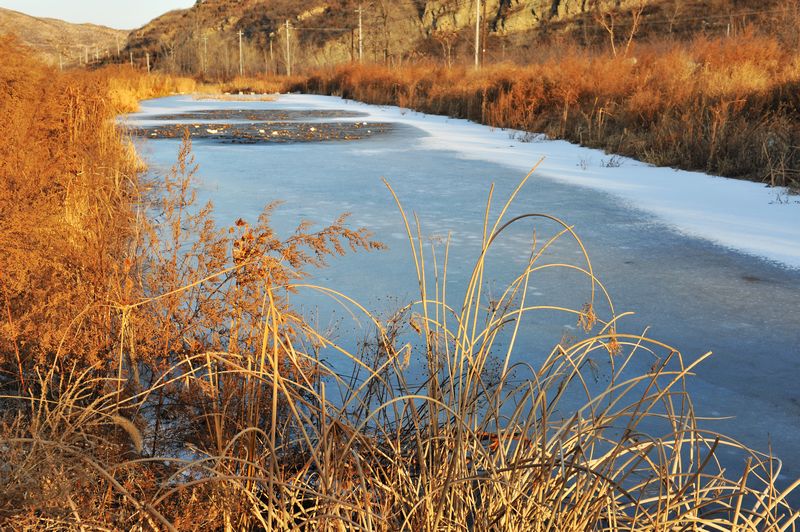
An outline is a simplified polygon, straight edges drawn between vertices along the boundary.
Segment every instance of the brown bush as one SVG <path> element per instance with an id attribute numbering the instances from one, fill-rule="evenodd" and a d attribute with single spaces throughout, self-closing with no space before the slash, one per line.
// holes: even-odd
<path id="1" fill-rule="evenodd" d="M 267 206 L 258 221 L 238 221 L 229 229 L 214 226 L 209 206 L 195 206 L 192 182 L 194 170 L 187 138 L 174 169 L 161 180 L 144 180 L 136 154 L 115 120 L 120 112 L 133 110 L 140 99 L 195 88 L 192 80 L 140 74 L 124 67 L 61 74 L 16 51 L 17 43 L 3 38 L 0 51 L 0 106 L 9 133 L 0 138 L 0 293 L 0 485 L 0 529 L 111 524 L 125 530 L 142 521 L 154 527 L 171 525 L 145 502 L 174 471 L 146 462 L 124 462 L 134 453 L 173 453 L 175 446 L 191 445 L 213 454 L 226 453 L 229 440 L 271 412 L 286 420 L 287 401 L 271 400 L 262 378 L 251 383 L 235 374 L 216 374 L 214 382 L 186 388 L 173 382 L 177 375 L 190 377 L 199 357 L 226 351 L 228 360 L 265 370 L 268 363 L 282 366 L 284 378 L 315 379 L 306 362 L 288 363 L 283 345 L 289 345 L 300 326 L 286 304 L 289 282 L 303 277 L 305 270 L 349 249 L 381 247 L 363 230 L 349 229 L 345 216 L 318 230 L 304 224 L 283 240 L 270 229 L 269 218 L 274 206 Z M 203 510 L 216 508 L 225 486 L 204 494 Z M 270 337 L 266 340 L 261 328 L 273 315 Z M 172 509 L 170 516 L 179 523 L 184 511 Z M 165 505 L 182 503 L 182 496 L 167 499 Z M 221 405 L 232 415 L 218 416 Z M 206 357 L 207 368 L 217 365 Z"/>
<path id="2" fill-rule="evenodd" d="M 401 105 L 426 112 L 474 120 L 496 127 L 511 128 L 544 133 L 657 164 L 797 187 L 800 183 L 800 117 L 797 113 L 796 94 L 790 90 L 800 82 L 800 58 L 797 51 L 782 45 L 777 39 L 750 31 L 731 38 L 708 38 L 701 35 L 687 42 L 664 41 L 635 45 L 626 57 L 572 47 L 555 54 L 543 54 L 540 62 L 524 65 L 501 64 L 477 70 L 465 67 L 448 68 L 432 64 L 388 68 L 380 65 L 348 65 L 316 72 L 300 83 L 290 84 L 288 89 L 339 95 L 372 103 Z"/>
<path id="3" fill-rule="evenodd" d="M 103 73 L 74 73 L 61 75 L 24 54 L 15 53 L 16 43 L 7 38 L 0 39 L 0 111 L 5 119 L 4 135 L 0 136 L 0 214 L 0 269 L 3 312 L 2 371 L 15 367 L 14 375 L 58 350 L 64 363 L 77 354 L 91 362 L 107 347 L 100 331 L 109 328 L 109 313 L 101 307 L 118 284 L 113 265 L 124 252 L 132 214 L 130 201 L 137 161 L 111 123 L 116 111 L 107 99 L 108 81 Z"/>
<path id="4" fill-rule="evenodd" d="M 429 530 L 461 528 L 526 530 L 793 529 L 799 516 L 788 501 L 797 481 L 781 492 L 778 461 L 700 428 L 684 384 L 693 369 L 670 346 L 619 330 L 611 301 L 596 276 L 582 243 L 569 227 L 551 217 L 531 215 L 560 229 L 494 303 L 485 309 L 484 258 L 507 227 L 504 215 L 484 226 L 485 244 L 460 307 L 447 304 L 439 271 L 425 272 L 427 243 L 405 222 L 419 278 L 420 300 L 384 323 L 365 313 L 376 338 L 357 354 L 332 346 L 359 369 L 346 379 L 320 361 L 319 346 L 333 344 L 293 313 L 286 299 L 307 269 L 349 249 L 380 247 L 364 231 L 348 229 L 344 217 L 319 230 L 303 225 L 286 238 L 270 229 L 271 204 L 256 221 L 237 220 L 227 229 L 213 224 L 210 206 L 194 205 L 192 148 L 186 138 L 173 171 L 157 182 L 140 179 L 137 158 L 113 123 L 114 116 L 140 98 L 190 87 L 191 81 L 141 76 L 127 69 L 61 75 L 26 58 L 10 56 L 9 41 L 0 41 L 0 105 L 11 132 L 0 141 L 0 233 L 3 312 L 0 322 L 0 529 L 224 530 L 304 529 Z M 556 126 L 570 132 L 589 96 L 604 86 L 629 97 L 636 87 L 631 64 L 608 62 L 622 78 L 599 86 L 577 56 L 564 67 L 588 77 L 565 85 L 553 65 L 519 78 L 516 68 L 497 68 L 495 76 L 466 74 L 459 89 L 455 72 L 342 70 L 337 83 L 375 97 L 427 103 L 440 112 L 531 123 L 546 119 L 550 103 Z M 587 303 L 579 309 L 559 309 L 578 323 L 586 336 L 558 343 L 538 367 L 513 367 L 509 348 L 494 345 L 501 329 L 513 329 L 523 313 L 537 311 L 525 302 L 528 277 L 551 265 L 542 253 L 559 239 L 569 238 L 586 260 L 575 267 L 586 275 Z M 722 446 L 740 454 L 744 474 L 730 475 L 714 454 Z M 424 385 L 409 384 L 405 370 L 412 358 L 426 362 Z M 726 117 L 743 109 L 715 102 L 716 136 L 723 136 Z M 664 96 L 653 87 L 638 96 L 636 107 L 656 108 Z M 626 372 L 632 357 L 652 356 L 653 365 L 644 375 Z M 586 387 L 600 369 L 609 372 L 608 387 Z M 359 313 L 365 310 L 332 289 L 327 291 Z M 627 112 L 609 96 L 610 117 Z M 761 106 L 782 98 L 781 92 L 765 94 Z M 586 399 L 575 407 L 566 395 Z M 491 369 L 498 355 L 504 370 Z"/>

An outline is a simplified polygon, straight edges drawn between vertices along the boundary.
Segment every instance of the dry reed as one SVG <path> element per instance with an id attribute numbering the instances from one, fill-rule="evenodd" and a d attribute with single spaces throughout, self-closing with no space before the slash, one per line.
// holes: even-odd
<path id="1" fill-rule="evenodd" d="M 365 231 L 349 229 L 344 217 L 321 229 L 303 225 L 289 237 L 276 236 L 270 225 L 271 205 L 257 221 L 238 220 L 228 229 L 211 223 L 211 207 L 194 205 L 190 144 L 185 141 L 175 168 L 160 182 L 144 183 L 111 120 L 120 107 L 109 106 L 103 92 L 116 86 L 118 106 L 169 88 L 131 79 L 109 83 L 103 72 L 59 78 L 50 70 L 31 70 L 26 62 L 0 64 L 7 91 L 0 102 L 27 133 L 1 143 L 3 185 L 15 194 L 2 204 L 4 322 L 0 355 L 0 526 L 10 529 L 69 530 L 317 529 L 418 530 L 795 530 L 798 513 L 788 501 L 797 483 L 779 488 L 780 462 L 700 427 L 684 385 L 694 369 L 672 348 L 642 335 L 627 334 L 577 235 L 562 221 L 537 213 L 508 220 L 509 197 L 494 221 L 486 213 L 482 248 L 468 285 L 457 295 L 447 281 L 447 251 L 426 249 L 421 226 L 403 215 L 420 287 L 419 300 L 384 322 L 336 290 L 305 284 L 304 272 L 347 250 L 379 247 Z M 375 339 L 363 352 L 348 352 L 309 326 L 288 304 L 288 295 L 301 288 L 334 297 L 372 325 Z M 500 297 L 488 304 L 485 292 L 486 259 L 511 225 L 547 223 L 557 228 L 551 240 L 531 242 L 530 259 Z M 511 347 L 525 316 L 544 310 L 563 312 L 586 330 L 577 340 L 556 342 L 549 353 L 526 353 L 527 364 L 518 362 Z M 552 268 L 565 268 L 585 277 L 586 304 L 579 308 L 544 307 L 528 299 L 528 282 Z M 585 259 L 578 265 L 550 261 L 548 250 L 560 239 L 569 239 Z M 352 378 L 343 378 L 320 358 L 332 350 L 355 368 Z M 723 446 L 737 451 L 744 473 L 732 475 L 716 455 Z M 52 117 L 54 128 L 23 118 L 34 111 Z M 425 369 L 422 383 L 409 382 L 411 363 Z M 649 372 L 635 373 L 633 359 L 652 359 Z M 52 152 L 62 157 L 42 178 Z"/>
<path id="2" fill-rule="evenodd" d="M 767 182 L 771 184 L 797 187 L 800 182 L 800 129 L 797 117 L 800 55 L 774 36 L 745 32 L 733 38 L 696 37 L 687 41 L 657 41 L 633 44 L 628 54 L 615 56 L 604 50 L 590 50 L 577 47 L 547 48 L 540 57 L 522 65 L 507 63 L 488 66 L 478 71 L 466 66 L 447 67 L 435 64 L 407 64 L 396 68 L 377 65 L 346 65 L 311 73 L 301 83 L 290 83 L 287 90 L 334 94 L 371 103 L 397 105 L 431 113 L 469 119 L 497 127 L 539 132 L 657 164 Z"/>

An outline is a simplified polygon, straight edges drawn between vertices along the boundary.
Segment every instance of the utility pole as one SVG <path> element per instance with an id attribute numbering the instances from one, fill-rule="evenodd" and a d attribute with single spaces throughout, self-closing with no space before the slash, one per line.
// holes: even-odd
<path id="1" fill-rule="evenodd" d="M 277 74 L 275 66 L 273 47 L 273 41 L 275 36 L 275 32 L 270 32 L 269 37 L 269 43 L 270 61 L 271 71 L 273 74 Z"/>
<path id="2" fill-rule="evenodd" d="M 87 65 L 89 64 L 89 54 L 88 49 L 89 49 L 88 45 L 83 45 L 84 47 L 84 64 Z"/>
<path id="3" fill-rule="evenodd" d="M 243 33 L 241 29 L 238 33 L 239 39 L 239 74 L 242 78 L 244 74 L 243 57 L 243 52 L 242 41 Z"/>
<path id="4" fill-rule="evenodd" d="M 487 11 L 487 4 L 486 0 L 484 0 L 482 9 L 481 42 L 481 64 L 486 64 L 486 57 L 488 37 L 488 27 L 487 20 L 488 22 Z"/>
<path id="5" fill-rule="evenodd" d="M 208 66 L 208 35 L 204 35 L 203 38 L 204 43 L 203 60 L 203 73 L 206 74 Z"/>
<path id="6" fill-rule="evenodd" d="M 131 50 L 129 53 L 130 65 L 132 69 L 134 66 L 133 52 Z"/>
<path id="7" fill-rule="evenodd" d="M 61 49 L 59 47 L 58 51 L 59 57 L 59 66 L 61 71 L 63 71 L 64 67 L 63 66 L 63 57 Z"/>
<path id="8" fill-rule="evenodd" d="M 116 42 L 117 54 L 117 58 L 119 58 L 121 50 L 120 49 L 120 43 L 119 36 L 116 36 Z"/>
<path id="9" fill-rule="evenodd" d="M 356 10 L 358 14 L 359 18 L 359 34 L 358 38 L 359 40 L 359 62 L 363 64 L 363 9 L 362 5 L 359 5 L 359 8 Z"/>
<path id="10" fill-rule="evenodd" d="M 287 76 L 291 76 L 292 72 L 291 55 L 290 25 L 290 21 L 287 19 L 285 23 L 286 39 L 286 64 Z"/>
<path id="11" fill-rule="evenodd" d="M 147 70 L 149 74 L 151 70 L 150 59 L 150 54 L 148 51 L 146 54 L 146 60 Z"/>
<path id="12" fill-rule="evenodd" d="M 476 69 L 480 68 L 480 40 L 481 6 L 481 0 L 476 0 L 476 16 L 475 39 L 475 56 L 474 60 Z"/>

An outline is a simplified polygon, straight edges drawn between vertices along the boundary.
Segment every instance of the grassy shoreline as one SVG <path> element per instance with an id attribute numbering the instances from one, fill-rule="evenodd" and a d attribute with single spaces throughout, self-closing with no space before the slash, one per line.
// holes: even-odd
<path id="1" fill-rule="evenodd" d="M 269 222 L 275 205 L 267 205 L 258 220 L 235 220 L 226 228 L 213 225 L 210 206 L 195 205 L 191 184 L 196 169 L 186 140 L 172 171 L 159 182 L 145 182 L 140 161 L 114 122 L 116 114 L 133 110 L 140 99 L 197 89 L 193 80 L 144 75 L 125 69 L 60 74 L 14 52 L 15 42 L 0 40 L 0 54 L 16 59 L 0 64 L 0 108 L 19 131 L 1 139 L 0 274 L 3 310 L 0 334 L 0 529 L 250 530 L 277 529 L 363 530 L 514 529 L 524 530 L 795 529 L 799 516 L 788 500 L 799 483 L 781 484 L 779 461 L 701 428 L 684 385 L 693 368 L 668 346 L 649 338 L 626 334 L 578 236 L 559 220 L 544 216 L 518 221 L 557 224 L 557 239 L 568 240 L 584 258 L 572 267 L 586 278 L 586 305 L 559 309 L 582 329 L 577 338 L 560 342 L 534 367 L 512 366 L 509 351 L 494 346 L 501 333 L 513 336 L 522 315 L 537 311 L 526 299 L 528 280 L 550 264 L 545 250 L 556 242 L 532 243 L 530 263 L 490 306 L 484 294 L 485 259 L 506 229 L 505 207 L 497 220 L 484 220 L 484 250 L 463 293 L 445 295 L 445 278 L 412 221 L 403 217 L 420 288 L 418 300 L 387 321 L 380 321 L 331 287 L 318 290 L 342 300 L 374 329 L 374 340 L 364 352 L 344 352 L 295 313 L 287 300 L 307 271 L 344 252 L 381 248 L 366 231 L 349 227 L 344 216 L 323 228 L 301 226 L 291 235 L 276 235 Z M 319 360 L 321 349 L 335 349 L 361 369 L 356 379 L 343 379 Z M 407 359 L 427 360 L 427 380 L 420 390 L 406 384 Z M 722 447 L 735 450 L 744 465 L 742 475 L 731 475 L 715 455 Z M 627 370 L 633 357 L 651 357 L 652 368 L 643 375 Z M 609 380 L 599 385 L 595 379 L 600 370 Z M 567 396 L 585 399 L 576 408 Z M 401 339 L 415 336 L 414 347 Z"/>
<path id="2" fill-rule="evenodd" d="M 769 36 L 746 34 L 733 39 L 697 37 L 687 42 L 652 42 L 633 46 L 628 55 L 612 56 L 604 51 L 572 49 L 554 53 L 528 65 L 500 64 L 477 70 L 464 66 L 449 68 L 434 64 L 409 64 L 391 68 L 380 65 L 347 65 L 315 71 L 285 85 L 286 90 L 342 96 L 368 103 L 402 106 L 423 112 L 473 120 L 491 126 L 540 133 L 655 164 L 796 188 L 800 185 L 800 74 L 800 55 Z"/>

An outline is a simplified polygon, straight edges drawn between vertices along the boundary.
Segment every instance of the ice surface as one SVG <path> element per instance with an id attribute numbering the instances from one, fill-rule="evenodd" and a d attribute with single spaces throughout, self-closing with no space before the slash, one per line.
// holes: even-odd
<path id="1" fill-rule="evenodd" d="M 800 476 L 800 304 L 800 204 L 776 202 L 778 191 L 753 183 L 655 167 L 621 157 L 619 167 L 605 167 L 610 155 L 558 141 L 520 142 L 515 134 L 459 120 L 424 115 L 393 107 L 375 107 L 330 97 L 287 95 L 273 102 L 196 101 L 183 96 L 145 102 L 142 113 L 129 117 L 132 123 L 155 115 L 211 109 L 334 109 L 367 113 L 363 121 L 391 122 L 397 126 L 385 135 L 357 141 L 275 145 L 223 145 L 207 139 L 195 142 L 194 153 L 200 166 L 200 199 L 214 202 L 219 223 L 231 225 L 239 216 L 253 220 L 268 201 L 281 200 L 285 204 L 275 215 L 275 226 L 285 234 L 305 218 L 324 225 L 346 210 L 353 213 L 352 224 L 368 226 L 391 249 L 380 253 L 349 255 L 314 273 L 312 282 L 337 288 L 378 312 L 387 313 L 417 297 L 416 278 L 400 215 L 380 178 L 387 177 L 408 211 L 419 215 L 425 236 L 441 240 L 451 235 L 448 295 L 450 303 L 457 303 L 480 248 L 484 207 L 490 184 L 495 183 L 495 203 L 506 198 L 532 166 L 544 155 L 545 159 L 512 207 L 509 216 L 531 212 L 545 212 L 571 223 L 586 245 L 597 273 L 612 295 L 618 311 L 636 311 L 620 328 L 633 334 L 649 328 L 649 335 L 677 347 L 690 361 L 710 350 L 716 354 L 700 366 L 690 388 L 700 413 L 736 417 L 736 421 L 718 421 L 705 424 L 764 451 L 771 445 L 776 454 L 785 458 L 787 478 Z M 526 263 L 533 228 L 541 239 L 557 230 L 552 224 L 521 224 L 498 241 L 489 263 L 488 289 L 495 297 Z M 528 319 L 515 347 L 516 359 L 535 363 L 566 333 L 575 333 L 574 317 L 541 312 Z M 580 307 L 587 297 L 588 282 L 575 273 L 548 271 L 531 277 L 530 301 Z M 320 327 L 336 326 L 338 340 L 354 345 L 368 333 L 355 327 L 347 314 L 317 295 L 301 293 L 296 302 L 318 317 Z M 141 151 L 155 173 L 173 165 L 179 143 L 173 140 L 143 140 Z M 580 263 L 579 249 L 564 242 L 552 248 L 552 259 Z M 644 370 L 652 361 L 643 356 L 637 369 Z"/>
<path id="2" fill-rule="evenodd" d="M 598 150 L 583 148 L 564 141 L 522 142 L 513 139 L 525 136 L 522 132 L 495 129 L 463 120 L 423 114 L 395 107 L 376 107 L 348 101 L 344 108 L 367 112 L 373 120 L 387 120 L 414 126 L 430 135 L 425 143 L 428 147 L 455 151 L 465 157 L 506 165 L 526 172 L 543 156 L 544 161 L 537 171 L 538 176 L 614 193 L 635 207 L 657 215 L 664 222 L 689 235 L 701 237 L 731 248 L 775 260 L 794 267 L 800 267 L 800 198 L 785 195 L 786 189 L 771 189 L 762 184 L 666 168 L 656 168 L 628 158 L 614 157 L 614 163 L 621 166 L 606 166 L 612 157 Z M 305 95 L 282 96 L 282 102 L 319 108 L 342 108 L 344 103 L 336 98 Z M 783 197 L 789 204 L 780 202 Z"/>

